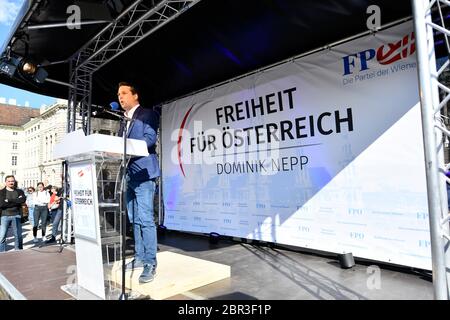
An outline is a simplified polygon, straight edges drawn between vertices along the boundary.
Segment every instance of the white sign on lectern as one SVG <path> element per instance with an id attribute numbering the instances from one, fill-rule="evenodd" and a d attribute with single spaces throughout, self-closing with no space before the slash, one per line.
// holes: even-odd
<path id="1" fill-rule="evenodd" d="M 98 236 L 97 230 L 96 215 L 91 213 L 96 212 L 95 204 L 96 205 L 95 196 L 95 186 L 96 186 L 94 173 L 95 171 L 95 166 L 87 161 L 83 162 L 77 162 L 70 166 L 69 173 L 71 185 L 71 193 L 72 205 L 73 211 L 77 213 L 74 217 L 74 227 L 75 237 L 97 242 Z"/>
<path id="2" fill-rule="evenodd" d="M 85 136 L 82 130 L 77 130 L 66 135 L 61 142 L 54 147 L 54 159 L 67 159 L 70 181 L 70 198 L 72 202 L 77 269 L 77 285 L 63 285 L 63 290 L 79 299 L 106 299 L 105 288 L 104 265 L 102 253 L 102 239 L 100 235 L 99 198 L 97 184 L 97 176 L 99 169 L 96 165 L 96 158 L 112 158 L 120 160 L 124 153 L 123 138 L 108 135 L 96 134 Z M 147 146 L 144 140 L 127 139 L 127 156 L 148 156 Z"/>

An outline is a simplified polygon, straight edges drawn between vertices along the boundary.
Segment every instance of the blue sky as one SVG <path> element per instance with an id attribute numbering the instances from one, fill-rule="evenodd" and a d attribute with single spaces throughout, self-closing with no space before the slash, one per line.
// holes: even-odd
<path id="1" fill-rule="evenodd" d="M 0 103 L 8 103 L 10 99 L 16 99 L 16 104 L 21 106 L 28 105 L 31 107 L 38 108 L 43 104 L 49 105 L 55 102 L 56 98 L 39 95 L 26 91 L 0 84 Z M 0 0 L 0 48 L 8 36 L 17 15 L 24 1 L 22 0 Z"/>

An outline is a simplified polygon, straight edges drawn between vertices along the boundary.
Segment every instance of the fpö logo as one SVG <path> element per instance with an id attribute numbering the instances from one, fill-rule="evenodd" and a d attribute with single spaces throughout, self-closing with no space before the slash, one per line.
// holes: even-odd
<path id="1" fill-rule="evenodd" d="M 369 49 L 343 57 L 344 76 L 352 74 L 356 70 L 359 72 L 364 71 L 369 69 L 367 62 L 375 58 L 380 65 L 388 65 L 405 58 L 415 53 L 416 48 L 415 45 L 415 39 L 414 32 L 413 32 L 394 43 L 384 44 L 377 49 Z"/>

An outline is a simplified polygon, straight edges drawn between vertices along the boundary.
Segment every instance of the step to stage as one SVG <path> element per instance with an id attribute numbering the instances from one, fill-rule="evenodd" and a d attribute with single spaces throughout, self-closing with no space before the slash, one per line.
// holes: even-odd
<path id="1" fill-rule="evenodd" d="M 132 291 L 133 295 L 136 294 L 149 297 L 155 300 L 162 300 L 212 283 L 223 279 L 230 278 L 231 274 L 231 270 L 230 266 L 192 257 L 185 255 L 166 251 L 157 253 L 157 257 L 158 265 L 155 279 L 151 282 L 143 284 L 139 283 L 139 277 L 142 272 L 143 268 L 138 268 L 126 272 L 125 277 L 125 285 L 127 289 Z M 112 267 L 109 279 L 114 282 L 120 287 L 122 283 L 122 262 L 117 260 Z M 125 262 L 127 263 L 132 260 L 129 259 Z"/>

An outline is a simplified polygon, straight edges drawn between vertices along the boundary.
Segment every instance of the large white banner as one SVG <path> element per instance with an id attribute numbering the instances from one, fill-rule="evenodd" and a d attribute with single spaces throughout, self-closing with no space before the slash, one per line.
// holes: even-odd
<path id="1" fill-rule="evenodd" d="M 338 253 L 352 252 L 353 256 L 431 270 L 431 260 L 426 189 L 414 39 L 412 22 L 406 23 L 275 67 L 176 101 L 162 107 L 162 158 L 165 225 L 170 229 L 205 233 L 214 232 L 225 235 L 261 240 Z"/>

